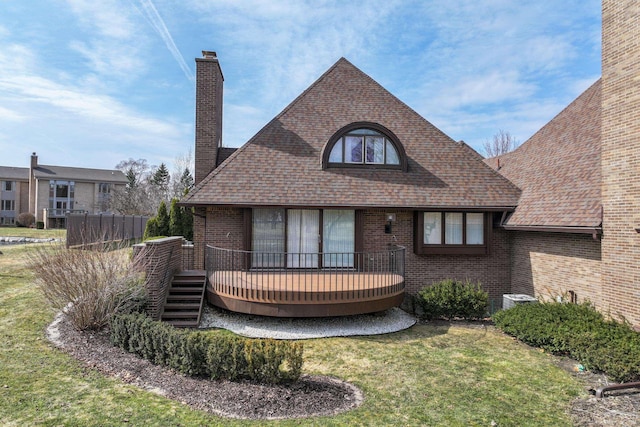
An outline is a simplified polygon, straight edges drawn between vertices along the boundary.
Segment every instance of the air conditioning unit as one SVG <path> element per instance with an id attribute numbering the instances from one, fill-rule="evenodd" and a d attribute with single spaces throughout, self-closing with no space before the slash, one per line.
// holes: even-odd
<path id="1" fill-rule="evenodd" d="M 503 294 L 503 309 L 508 309 L 513 307 L 518 304 L 535 303 L 539 301 L 531 296 L 523 294 Z"/>

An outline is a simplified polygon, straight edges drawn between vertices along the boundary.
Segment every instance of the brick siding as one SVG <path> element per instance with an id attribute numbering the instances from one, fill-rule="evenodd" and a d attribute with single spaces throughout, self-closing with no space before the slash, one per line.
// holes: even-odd
<path id="1" fill-rule="evenodd" d="M 182 262 L 182 250 L 183 238 L 177 236 L 159 239 L 150 241 L 134 246 L 134 257 L 143 259 L 146 276 L 148 299 L 147 310 L 150 316 L 155 320 L 159 320 L 161 313 L 162 307 L 166 299 L 167 292 L 172 278 L 175 273 L 181 270 Z"/>
<path id="2" fill-rule="evenodd" d="M 640 325 L 640 234 L 634 230 L 640 226 L 640 85 L 637 78 L 640 73 L 640 10 L 635 0 L 603 0 L 603 78 L 602 142 L 603 210 L 602 271 L 603 275 L 602 290 L 606 308 L 614 315 L 621 315 L 635 325 Z"/>
<path id="3" fill-rule="evenodd" d="M 601 276 L 601 243 L 590 235 L 581 234 L 531 232 L 518 232 L 510 232 L 511 246 L 511 289 L 513 293 L 532 295 L 544 299 L 555 299 L 559 296 L 568 297 L 568 291 L 574 291 L 578 302 L 590 301 L 602 309 L 606 306 L 600 290 Z"/>
<path id="4" fill-rule="evenodd" d="M 407 294 L 415 294 L 424 287 L 445 279 L 468 280 L 475 282 L 479 282 L 488 293 L 494 307 L 500 305 L 503 293 L 510 293 L 509 264 L 509 254 L 507 234 L 503 231 L 493 230 L 490 245 L 490 251 L 488 255 L 418 255 L 414 253 L 414 213 L 410 211 L 396 211 L 396 219 L 391 234 L 384 234 L 385 215 L 383 211 L 370 210 L 365 212 L 364 229 L 365 241 L 364 250 L 378 250 L 384 248 L 390 243 L 394 242 L 407 248 L 406 255 L 406 275 L 405 282 Z"/>

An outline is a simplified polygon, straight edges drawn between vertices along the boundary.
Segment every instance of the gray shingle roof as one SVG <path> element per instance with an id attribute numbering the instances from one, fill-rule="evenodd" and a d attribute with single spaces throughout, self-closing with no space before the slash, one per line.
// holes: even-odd
<path id="1" fill-rule="evenodd" d="M 29 168 L 14 167 L 4 166 L 0 166 L 0 180 L 29 181 Z"/>
<path id="2" fill-rule="evenodd" d="M 248 142 L 229 157 L 223 164 L 208 175 L 182 202 L 189 205 L 300 206 L 353 207 L 452 208 L 515 207 L 520 193 L 519 189 L 488 166 L 464 144 L 454 141 L 346 60 L 342 58 Z M 333 134 L 346 125 L 363 121 L 378 123 L 393 132 L 404 146 L 408 159 L 408 172 L 384 169 L 322 168 L 321 162 L 323 149 Z"/>
<path id="3" fill-rule="evenodd" d="M 54 179 L 65 180 L 84 181 L 112 183 L 127 183 L 128 181 L 126 177 L 122 171 L 115 170 L 94 169 L 71 167 L 44 165 L 38 165 L 34 170 L 34 174 L 37 179 Z"/>
<path id="4" fill-rule="evenodd" d="M 507 222 L 508 226 L 571 227 L 599 227 L 602 221 L 601 182 L 601 81 L 598 80 L 552 120 L 513 152 L 485 161 L 495 169 L 500 161 L 499 172 L 523 190 L 516 210 Z"/>

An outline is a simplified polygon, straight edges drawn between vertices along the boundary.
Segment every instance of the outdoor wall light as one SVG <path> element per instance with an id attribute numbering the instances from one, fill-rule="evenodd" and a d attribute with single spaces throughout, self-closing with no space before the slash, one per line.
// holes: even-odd
<path id="1" fill-rule="evenodd" d="M 394 213 L 386 213 L 385 216 L 386 220 L 385 229 L 385 234 L 391 234 L 392 232 L 392 223 L 396 221 L 396 214 Z"/>

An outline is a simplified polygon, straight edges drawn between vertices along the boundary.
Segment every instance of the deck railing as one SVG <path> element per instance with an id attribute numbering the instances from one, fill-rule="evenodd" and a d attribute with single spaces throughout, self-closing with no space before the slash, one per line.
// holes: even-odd
<path id="1" fill-rule="evenodd" d="M 235 250 L 206 246 L 206 266 L 208 278 L 213 292 L 247 300 L 270 300 L 292 302 L 303 301 L 356 301 L 379 298 L 397 294 L 404 290 L 405 259 L 405 247 L 394 246 L 385 251 L 373 252 L 327 253 L 276 253 Z"/>

